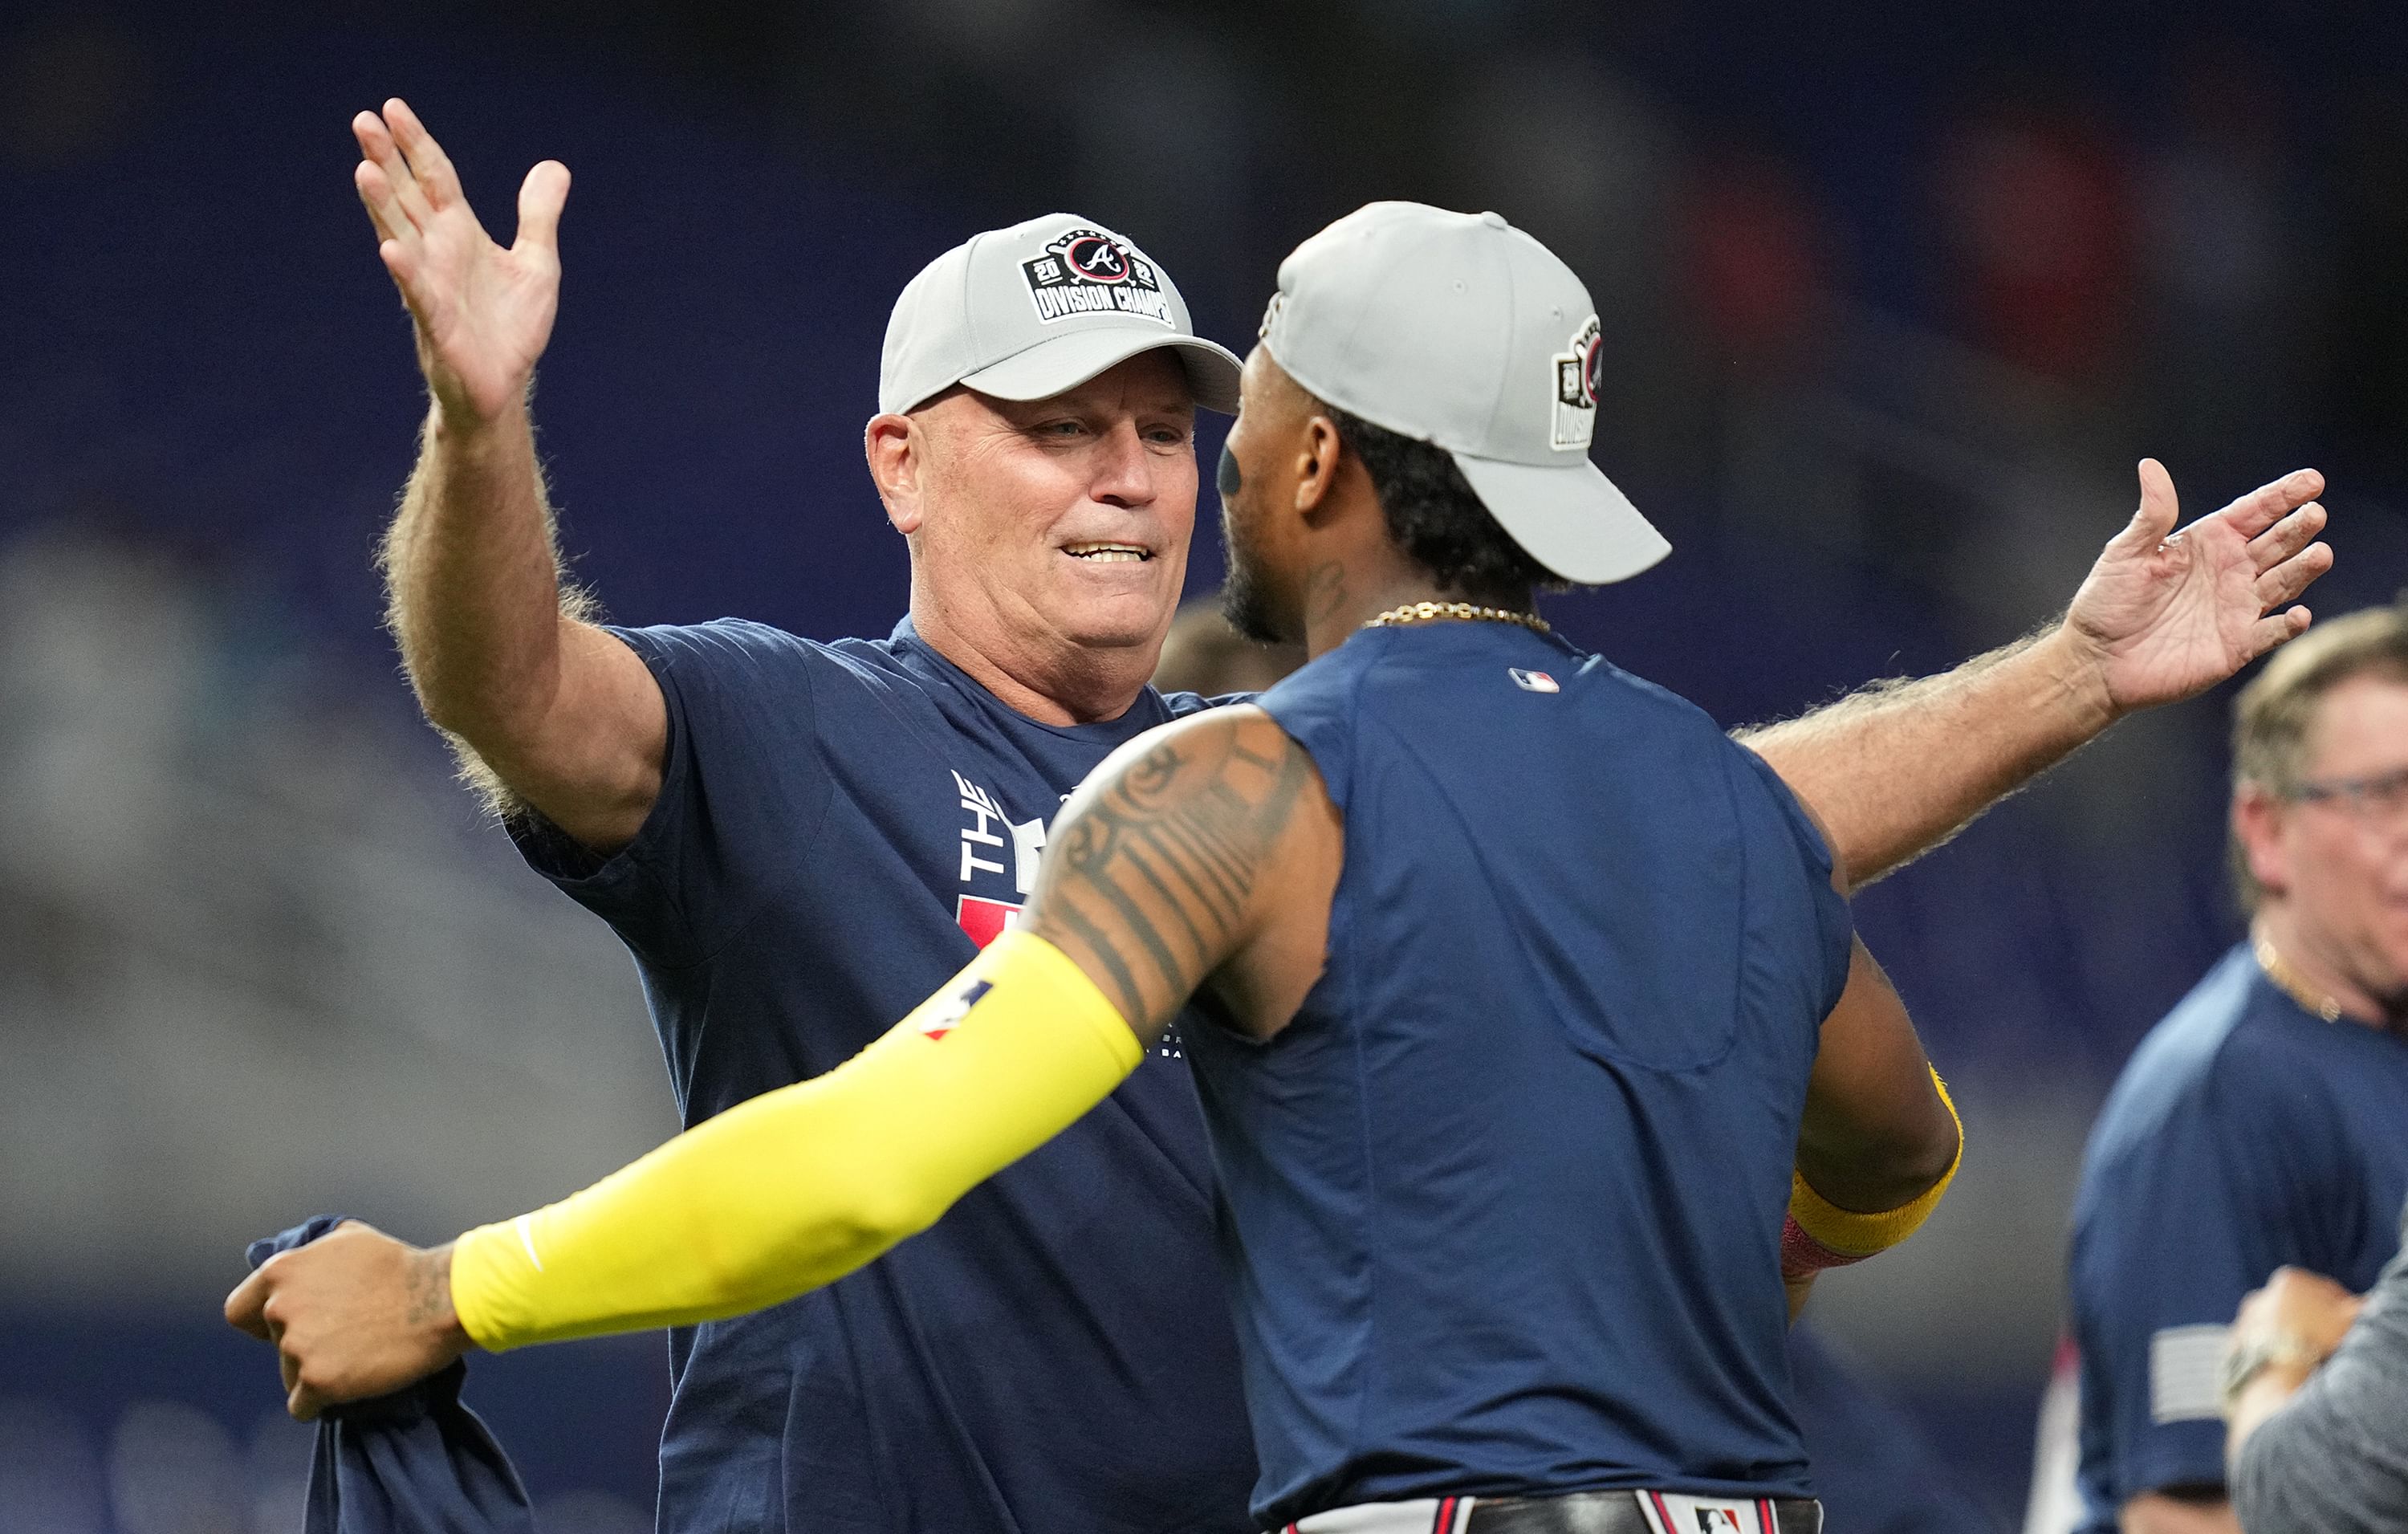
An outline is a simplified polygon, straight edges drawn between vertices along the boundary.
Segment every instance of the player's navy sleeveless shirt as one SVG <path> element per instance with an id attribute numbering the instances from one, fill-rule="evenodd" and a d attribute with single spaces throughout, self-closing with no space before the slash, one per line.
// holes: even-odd
<path id="1" fill-rule="evenodd" d="M 1851 929 L 1820 839 L 1772 772 L 1688 703 L 1548 637 L 1492 622 L 1365 630 L 1266 694 L 1260 703 L 1312 755 L 1344 818 L 1344 867 L 1331 910 L 1327 968 L 1293 1022 L 1266 1045 L 1190 1018 L 1186 1032 L 1223 1187 L 1220 1238 L 1262 1473 L 1254 1511 L 1269 1526 L 1338 1505 L 1432 1496 L 1646 1486 L 1711 1495 L 1810 1495 L 1804 1452 L 1792 1414 L 1778 1248 L 1808 1076 L 1823 1019 L 1844 986 Z"/>
<path id="2" fill-rule="evenodd" d="M 1067 1132 L 965 1197 L 934 1226 L 855 1274 L 769 1311 L 671 1333 L 675 1390 L 662 1445 L 660 1529 L 679 1534 L 1240 1534 L 1253 1473 L 1228 1314 L 1211 1264 L 1211 1158 L 1185 1064 L 1159 1048 L 1113 1096 Z M 1202 705 L 1194 695 L 1145 693 L 1120 721 L 1057 729 L 1018 715 L 921 641 L 907 620 L 889 639 L 816 643 L 753 624 L 724 622 L 622 632 L 661 682 L 671 729 L 660 797 L 633 844 L 602 861 L 538 824 L 519 828 L 529 860 L 614 927 L 635 954 L 686 1124 L 839 1064 L 884 1032 L 971 958 L 1025 897 L 1060 798 L 1123 740 Z"/>

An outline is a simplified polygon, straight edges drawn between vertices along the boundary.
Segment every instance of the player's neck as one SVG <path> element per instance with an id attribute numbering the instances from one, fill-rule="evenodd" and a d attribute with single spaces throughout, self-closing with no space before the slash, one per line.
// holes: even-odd
<path id="1" fill-rule="evenodd" d="M 2348 967 L 2318 935 L 2306 929 L 2284 902 L 2271 898 L 2252 923 L 2252 937 L 2258 946 L 2260 962 L 2276 983 L 2310 1012 L 2336 1011 L 2339 1018 L 2389 1032 L 2408 1034 L 2408 995 L 2384 998 L 2355 980 Z"/>
<path id="2" fill-rule="evenodd" d="M 1338 647 L 1372 620 L 1397 609 L 1425 602 L 1442 605 L 1466 603 L 1463 594 L 1443 588 L 1420 566 L 1398 554 L 1328 562 L 1312 566 L 1306 577 L 1306 644 L 1309 657 L 1315 657 Z"/>

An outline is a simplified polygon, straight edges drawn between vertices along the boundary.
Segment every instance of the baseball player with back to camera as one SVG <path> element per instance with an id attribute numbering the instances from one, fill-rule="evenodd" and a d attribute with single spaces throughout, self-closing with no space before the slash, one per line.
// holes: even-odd
<path id="1" fill-rule="evenodd" d="M 1228 1213 L 1222 1245 L 1262 1457 L 1261 1514 L 1543 1529 L 1578 1516 L 1659 1521 L 1676 1508 L 1739 1527 L 1813 1527 L 1779 1365 L 1784 1269 L 1795 1279 L 1895 1241 L 1931 1206 L 1957 1152 L 1955 1123 L 1894 996 L 1851 939 L 1824 842 L 1777 778 L 1685 706 L 1564 646 L 1527 612 L 1534 580 L 1618 580 L 1655 561 L 1664 544 L 1591 466 L 1562 366 L 1589 309 L 1576 279 L 1503 220 L 1383 204 L 1312 240 L 1288 263 L 1224 476 L 1242 604 L 1325 656 L 1252 708 L 1208 713 L 1125 750 L 1064 812 L 1026 920 L 843 1068 L 729 1111 L 584 1196 L 422 1254 L 360 1227 L 269 1264 L 228 1302 L 236 1323 L 279 1333 L 297 1409 L 386 1387 L 476 1340 L 492 1345 L 738 1313 L 836 1280 L 931 1224 L 966 1190 L 1039 1147 L 1115 1091 L 1200 984 L 1189 1023 Z M 2244 622 L 2262 645 L 2305 622 L 2259 594 Z M 411 1285 L 457 1312 L 408 1322 Z M 1386 335 L 1387 354 L 1368 361 L 1332 337 Z M 2261 567 L 2301 584 L 2298 542 Z M 2235 538 L 2299 525 L 2269 507 Z M 1430 272 L 1465 274 L 1455 294 L 1413 290 Z M 1057 1455 L 1090 1460 L 1101 1448 L 1057 1432 Z M 1111 1302 L 1141 1306 L 1160 1269 Z"/>

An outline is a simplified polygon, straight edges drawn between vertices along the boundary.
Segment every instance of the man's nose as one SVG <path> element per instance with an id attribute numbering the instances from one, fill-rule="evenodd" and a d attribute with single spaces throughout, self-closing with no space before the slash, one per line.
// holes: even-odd
<path id="1" fill-rule="evenodd" d="M 1129 508 L 1146 507 L 1155 498 L 1155 462 L 1132 420 L 1114 423 L 1101 437 L 1096 451 L 1090 496 L 1098 502 Z"/>

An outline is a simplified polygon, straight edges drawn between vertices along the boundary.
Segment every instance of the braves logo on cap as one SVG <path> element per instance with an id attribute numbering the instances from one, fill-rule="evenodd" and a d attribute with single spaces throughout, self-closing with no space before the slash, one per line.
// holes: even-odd
<path id="1" fill-rule="evenodd" d="M 1178 325 L 1155 267 L 1121 240 L 1103 230 L 1084 226 L 1065 233 L 1049 243 L 1040 254 L 1022 265 L 1039 321 L 1048 324 L 1085 314 L 1116 312 L 1142 317 L 1174 328 Z"/>
<path id="2" fill-rule="evenodd" d="M 1553 357 L 1555 372 L 1554 419 L 1551 444 L 1556 451 L 1587 450 L 1592 443 L 1601 364 L 1601 335 L 1598 318 L 1592 312 L 1571 337 L 1567 351 Z"/>

